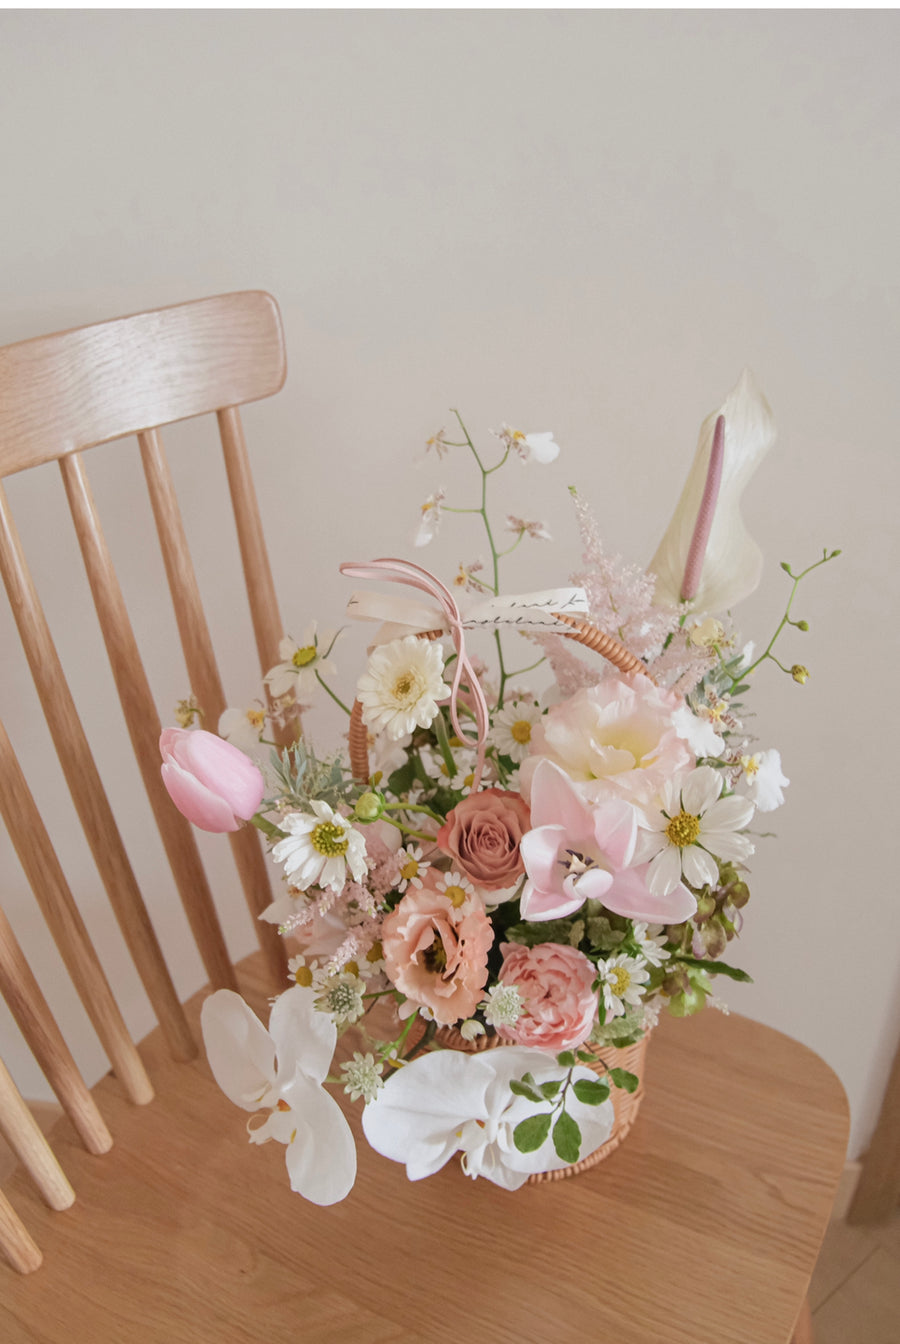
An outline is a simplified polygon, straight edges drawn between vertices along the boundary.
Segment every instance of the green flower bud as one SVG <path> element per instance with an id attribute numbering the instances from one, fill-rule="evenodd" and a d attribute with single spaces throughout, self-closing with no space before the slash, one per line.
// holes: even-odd
<path id="1" fill-rule="evenodd" d="M 801 620 L 796 623 L 796 627 L 803 632 L 807 632 L 809 629 L 809 623 L 805 620 Z"/>
<path id="2" fill-rule="evenodd" d="M 354 811 L 354 819 L 366 823 L 374 822 L 382 815 L 384 808 L 384 801 L 382 796 L 372 791 L 367 791 L 360 796 L 356 803 Z"/>
<path id="3" fill-rule="evenodd" d="M 798 664 L 794 664 L 791 668 L 791 674 L 796 683 L 805 684 L 809 677 L 809 671 L 804 665 Z"/>

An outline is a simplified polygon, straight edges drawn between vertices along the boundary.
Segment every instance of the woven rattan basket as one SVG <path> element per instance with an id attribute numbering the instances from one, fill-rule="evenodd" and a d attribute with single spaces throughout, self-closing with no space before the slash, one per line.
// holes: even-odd
<path id="1" fill-rule="evenodd" d="M 610 1155 L 628 1134 L 635 1121 L 643 1098 L 645 1063 L 649 1033 L 630 1046 L 596 1048 L 593 1068 L 602 1078 L 608 1068 L 621 1068 L 637 1076 L 640 1084 L 632 1094 L 614 1086 L 611 1093 L 615 1116 L 612 1132 L 608 1140 L 591 1154 L 577 1162 L 561 1169 L 531 1175 L 527 1180 L 532 1184 L 568 1178 L 593 1167 Z M 649 675 L 643 662 L 628 651 L 622 644 L 587 621 L 557 612 L 557 618 L 570 629 L 557 631 L 599 654 L 623 673 Z M 352 710 L 349 733 L 349 751 L 352 770 L 357 781 L 363 783 L 369 780 L 368 733 L 362 719 L 362 705 L 357 699 Z M 487 1034 L 469 1042 L 453 1027 L 439 1027 L 435 1037 L 438 1045 L 470 1053 L 504 1045 L 496 1034 Z M 422 638 L 433 639 L 441 637 L 444 631 L 434 630 L 422 634 Z"/>

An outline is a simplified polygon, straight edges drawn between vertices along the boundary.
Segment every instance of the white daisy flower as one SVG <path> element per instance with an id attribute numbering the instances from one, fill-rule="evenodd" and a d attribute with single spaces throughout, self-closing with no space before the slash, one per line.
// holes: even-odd
<path id="1" fill-rule="evenodd" d="M 670 958 L 671 954 L 665 946 L 666 940 L 662 925 L 653 924 L 649 925 L 644 922 L 635 922 L 633 926 L 633 937 L 640 950 L 640 954 L 649 965 L 658 966 Z"/>
<path id="2" fill-rule="evenodd" d="M 363 707 L 362 719 L 365 725 L 377 732 L 384 732 L 392 739 L 399 739 L 417 728 L 429 728 L 438 712 L 437 702 L 450 694 L 450 688 L 441 680 L 445 661 L 440 643 L 423 640 L 411 635 L 377 646 L 369 657 L 367 669 L 357 684 L 357 695 Z"/>
<path id="3" fill-rule="evenodd" d="M 364 1055 L 357 1051 L 351 1059 L 340 1064 L 345 1092 L 353 1102 L 361 1097 L 367 1104 L 373 1100 L 383 1085 L 382 1075 L 384 1065 L 381 1061 L 376 1062 L 374 1056 L 370 1053 Z"/>
<path id="4" fill-rule="evenodd" d="M 310 805 L 313 813 L 292 812 L 279 820 L 280 829 L 288 832 L 287 837 L 277 842 L 272 851 L 276 862 L 283 864 L 286 876 L 303 892 L 316 885 L 340 892 L 345 884 L 348 870 L 355 881 L 361 881 L 367 872 L 365 839 L 343 817 L 322 800 L 313 800 Z"/>
<path id="5" fill-rule="evenodd" d="M 436 884 L 436 889 L 447 897 L 455 909 L 462 909 L 476 899 L 476 891 L 472 882 L 456 870 L 440 875 Z"/>
<path id="6" fill-rule="evenodd" d="M 649 972 L 643 958 L 632 958 L 622 953 L 598 964 L 598 971 L 603 993 L 607 1021 L 612 1018 L 625 1015 L 626 1005 L 635 1006 L 639 1005 L 645 992 L 643 987 L 649 979 Z"/>
<path id="7" fill-rule="evenodd" d="M 494 714 L 490 736 L 490 740 L 500 754 L 510 757 L 515 763 L 520 764 L 529 753 L 533 730 L 542 718 L 542 711 L 536 702 L 515 701 Z"/>
<path id="8" fill-rule="evenodd" d="M 397 890 L 404 893 L 410 884 L 416 887 L 422 886 L 422 875 L 431 865 L 430 860 L 424 858 L 421 846 L 407 845 L 398 856 L 400 863 L 400 880 L 397 885 Z"/>
<path id="9" fill-rule="evenodd" d="M 747 798 L 736 795 L 720 798 L 724 782 L 723 774 L 708 766 L 700 766 L 681 779 L 668 780 L 661 791 L 662 807 L 658 812 L 639 812 L 639 836 L 634 861 L 640 863 L 650 860 L 647 876 L 648 890 L 657 897 L 672 892 L 683 878 L 695 889 L 718 881 L 718 858 L 743 863 L 753 852 L 754 846 L 746 836 L 737 833 L 745 828 L 753 816 L 754 804 Z"/>
<path id="10" fill-rule="evenodd" d="M 279 698 L 293 693 L 298 701 L 307 702 L 318 687 L 316 674 L 334 674 L 336 667 L 326 658 L 337 638 L 337 634 L 327 633 L 317 636 L 317 625 L 315 621 L 307 627 L 298 643 L 286 636 L 279 642 L 279 656 L 282 660 L 265 675 L 264 680 L 272 696 Z"/>
<path id="11" fill-rule="evenodd" d="M 303 988 L 310 988 L 314 986 L 318 967 L 314 962 L 310 962 L 304 954 L 298 954 L 291 957 L 288 962 L 288 974 L 290 979 Z"/>

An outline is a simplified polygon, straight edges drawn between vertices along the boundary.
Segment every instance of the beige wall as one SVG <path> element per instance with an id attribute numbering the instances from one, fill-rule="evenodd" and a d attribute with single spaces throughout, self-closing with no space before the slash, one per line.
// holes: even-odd
<path id="1" fill-rule="evenodd" d="M 796 609 L 813 627 L 784 648 L 813 671 L 804 689 L 773 671 L 760 676 L 755 701 L 762 744 L 780 747 L 792 789 L 757 857 L 741 956 L 756 984 L 726 990 L 732 1006 L 806 1041 L 834 1066 L 853 1102 L 855 1155 L 868 1139 L 900 1019 L 896 858 L 897 476 L 897 21 L 895 12 L 314 11 L 4 12 L 0 16 L 0 72 L 3 301 L 0 342 L 227 289 L 267 287 L 282 304 L 291 365 L 285 392 L 246 413 L 285 620 L 296 633 L 311 617 L 336 624 L 347 592 L 337 563 L 407 549 L 419 501 L 440 481 L 467 495 L 447 466 L 417 463 L 422 441 L 457 405 L 480 435 L 503 420 L 555 431 L 564 452 L 551 469 L 511 473 L 510 510 L 548 519 L 557 544 L 522 552 L 507 581 L 515 589 L 565 580 L 579 556 L 565 486 L 573 481 L 594 502 L 610 547 L 644 563 L 654 551 L 692 453 L 699 422 L 750 363 L 775 409 L 781 442 L 745 498 L 746 519 L 768 556 L 762 587 L 738 612 L 745 634 L 765 638 L 780 614 L 787 586 L 777 561 L 809 562 L 824 545 L 844 547 L 842 559 L 810 582 Z M 9 491 L 60 649 L 74 659 L 73 689 L 102 767 L 113 773 L 113 804 L 183 992 L 202 980 L 146 809 L 108 674 L 88 671 L 99 643 L 55 468 L 12 480 Z M 164 721 L 187 686 L 171 617 L 155 591 L 162 574 L 132 443 L 96 450 L 90 466 Z M 103 898 L 37 709 L 4 598 L 0 603 L 0 713 L 31 768 L 30 779 L 137 1032 L 149 1027 L 149 1013 L 105 926 Z M 168 438 L 229 694 L 238 703 L 256 691 L 235 557 L 213 519 L 225 492 L 211 430 L 177 429 Z M 105 1067 L 57 961 L 31 914 L 31 899 L 6 835 L 0 838 L 1 897 L 90 1076 Z M 203 841 L 236 955 L 253 944 L 222 841 Z M 453 526 L 424 558 L 447 575 L 479 549 L 473 535 Z M 39 1096 L 42 1084 L 3 1014 L 0 1041 L 23 1091 Z M 357 633 L 339 660 L 348 689 L 364 642 Z"/>

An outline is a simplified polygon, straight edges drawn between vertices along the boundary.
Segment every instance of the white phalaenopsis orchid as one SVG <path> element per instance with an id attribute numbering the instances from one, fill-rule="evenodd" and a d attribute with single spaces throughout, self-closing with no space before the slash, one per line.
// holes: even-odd
<path id="1" fill-rule="evenodd" d="M 250 1112 L 268 1109 L 269 1115 L 261 1126 L 248 1129 L 251 1142 L 259 1144 L 272 1139 L 287 1145 L 286 1162 L 292 1189 L 314 1203 L 327 1206 L 344 1199 L 354 1184 L 356 1173 L 356 1148 L 349 1125 L 336 1101 L 322 1087 L 332 1061 L 337 1035 L 331 1016 L 314 1010 L 315 991 L 297 986 L 280 995 L 272 1009 L 268 1031 L 239 995 L 229 990 L 217 990 L 202 1004 L 201 1023 L 208 1060 L 218 1086 L 233 1103 Z"/>
<path id="2" fill-rule="evenodd" d="M 696 591 L 692 595 L 694 610 L 699 613 L 723 612 L 748 595 L 757 587 L 762 570 L 762 553 L 745 528 L 740 509 L 741 492 L 776 439 L 773 414 L 749 370 L 745 369 L 723 406 L 705 419 L 701 427 L 697 451 L 674 515 L 648 568 L 658 578 L 653 601 L 660 606 L 677 606 L 682 599 L 685 572 L 706 485 L 717 419 L 724 416 L 724 451 L 721 467 L 721 478 Z"/>
<path id="3" fill-rule="evenodd" d="M 471 1054 L 450 1050 L 435 1051 L 412 1061 L 392 1076 L 364 1111 L 363 1128 L 369 1144 L 386 1158 L 405 1163 L 409 1179 L 416 1180 L 435 1174 L 458 1151 L 463 1152 L 462 1167 L 471 1178 L 481 1176 L 510 1191 L 520 1188 L 531 1173 L 560 1169 L 569 1164 L 558 1156 L 550 1137 L 534 1152 L 519 1152 L 512 1136 L 517 1123 L 536 1114 L 534 1102 L 511 1092 L 509 1083 L 530 1072 L 536 1085 L 566 1078 L 567 1070 L 545 1051 L 523 1047 L 504 1047 Z M 570 1088 L 565 1109 L 578 1124 L 582 1137 L 580 1157 L 585 1158 L 609 1139 L 615 1114 L 610 1100 L 594 1106 L 580 1103 Z M 598 1081 L 596 1073 L 580 1065 L 572 1070 L 572 1080 Z"/>

